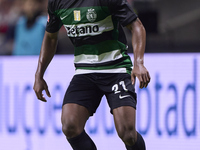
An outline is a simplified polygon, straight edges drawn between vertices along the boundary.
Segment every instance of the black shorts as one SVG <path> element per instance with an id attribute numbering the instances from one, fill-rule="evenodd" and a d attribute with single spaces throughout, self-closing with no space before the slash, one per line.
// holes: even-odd
<path id="1" fill-rule="evenodd" d="M 136 110 L 136 104 L 137 102 L 136 97 L 135 88 L 131 81 L 131 77 L 129 74 L 123 73 L 92 73 L 88 74 L 84 74 L 76 75 L 73 77 L 67 90 L 63 101 L 63 105 L 69 103 L 75 103 L 85 107 L 90 111 L 91 115 L 96 112 L 96 110 L 98 107 L 103 96 L 105 95 L 112 113 L 112 110 L 119 107 L 124 106 L 131 106 L 135 108 Z"/>

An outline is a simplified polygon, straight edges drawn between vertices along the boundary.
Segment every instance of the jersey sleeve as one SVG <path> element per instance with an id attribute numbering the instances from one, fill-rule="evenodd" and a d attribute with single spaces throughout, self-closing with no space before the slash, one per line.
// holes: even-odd
<path id="1" fill-rule="evenodd" d="M 127 0 L 110 0 L 109 3 L 109 7 L 112 15 L 119 21 L 122 26 L 125 26 L 131 23 L 138 18 L 137 17 L 137 16 L 131 7 L 128 3 Z"/>
<path id="2" fill-rule="evenodd" d="M 54 14 L 55 10 L 55 8 L 54 10 L 55 4 L 50 0 L 49 0 L 48 5 L 48 18 L 46 27 L 46 31 L 52 33 L 59 31 L 59 30 L 63 24 L 62 23 L 59 17 Z"/>

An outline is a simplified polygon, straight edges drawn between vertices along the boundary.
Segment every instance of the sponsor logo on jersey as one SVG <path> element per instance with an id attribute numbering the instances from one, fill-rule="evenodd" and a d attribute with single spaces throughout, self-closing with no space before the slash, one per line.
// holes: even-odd
<path id="1" fill-rule="evenodd" d="M 69 25 L 65 24 L 64 26 L 67 31 L 68 36 L 70 37 L 87 36 L 92 36 L 101 34 L 106 31 L 110 31 L 114 29 L 114 27 L 112 21 L 111 16 L 106 17 L 105 19 L 98 22 L 91 23 L 75 24 Z"/>
<path id="2" fill-rule="evenodd" d="M 60 16 L 60 19 L 63 20 L 69 16 L 67 15 L 66 15 L 63 17 Z"/>
<path id="3" fill-rule="evenodd" d="M 80 21 L 81 19 L 81 15 L 80 10 L 74 10 L 74 21 Z"/>
<path id="4" fill-rule="evenodd" d="M 91 8 L 87 10 L 89 11 L 86 13 L 86 18 L 87 16 L 88 21 L 93 22 L 96 20 L 97 16 L 97 14 L 94 9 Z"/>
<path id="5" fill-rule="evenodd" d="M 75 36 L 81 36 L 88 35 L 92 35 L 98 32 L 99 32 L 99 26 L 97 25 L 89 25 L 91 26 L 87 25 L 89 26 L 74 26 L 70 27 L 66 26 L 66 28 L 68 36 L 74 37 Z"/>

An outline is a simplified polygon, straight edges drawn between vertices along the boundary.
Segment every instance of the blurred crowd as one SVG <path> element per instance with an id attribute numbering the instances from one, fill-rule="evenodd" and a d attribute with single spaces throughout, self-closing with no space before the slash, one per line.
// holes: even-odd
<path id="1" fill-rule="evenodd" d="M 194 0 L 193 3 L 190 3 L 186 0 L 183 1 L 180 9 L 177 9 L 175 6 L 179 5 L 179 0 L 175 0 L 171 2 L 165 0 L 159 1 L 145 0 L 127 0 L 134 9 L 137 14 L 145 27 L 147 34 L 147 40 L 146 51 L 147 53 L 164 52 L 199 52 L 200 46 L 199 38 L 200 32 L 199 28 L 200 22 L 200 12 L 198 7 L 200 3 L 200 0 Z M 40 50 L 43 37 L 47 20 L 47 6 L 48 0 L 0 0 L 0 55 L 39 55 Z M 58 40 L 58 44 L 56 54 L 74 54 L 74 48 L 65 31 L 64 27 L 62 27 L 59 34 Z M 129 31 L 125 28 L 126 35 L 129 48 L 128 47 L 128 52 L 132 53 L 131 42 L 131 35 Z"/>
<path id="2" fill-rule="evenodd" d="M 47 0 L 0 0 L 0 55 L 37 55 L 39 52 L 38 47 L 41 47 L 41 44 L 45 29 L 47 17 Z"/>
<path id="3" fill-rule="evenodd" d="M 45 30 L 47 19 L 47 6 L 48 0 L 0 0 L 0 55 L 39 55 L 42 42 Z M 66 34 L 64 27 L 62 27 L 59 34 L 58 40 L 58 44 L 56 54 L 73 54 L 74 50 L 73 46 Z M 129 4 L 133 2 L 133 0 L 128 0 Z"/>

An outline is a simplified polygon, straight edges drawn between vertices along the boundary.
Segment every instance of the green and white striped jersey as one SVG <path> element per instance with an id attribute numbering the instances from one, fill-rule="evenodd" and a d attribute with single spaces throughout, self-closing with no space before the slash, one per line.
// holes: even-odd
<path id="1" fill-rule="evenodd" d="M 65 27 L 68 36 L 72 42 L 74 46 L 75 50 L 74 57 L 75 55 L 74 62 L 76 69 L 75 74 L 94 73 L 130 73 L 132 69 L 132 63 L 130 58 L 127 53 L 126 38 L 123 31 L 122 26 L 125 26 L 129 24 L 137 18 L 136 15 L 128 4 L 126 0 L 49 0 L 48 7 L 49 18 L 46 27 L 46 31 L 52 33 L 58 31 L 62 25 Z"/>

